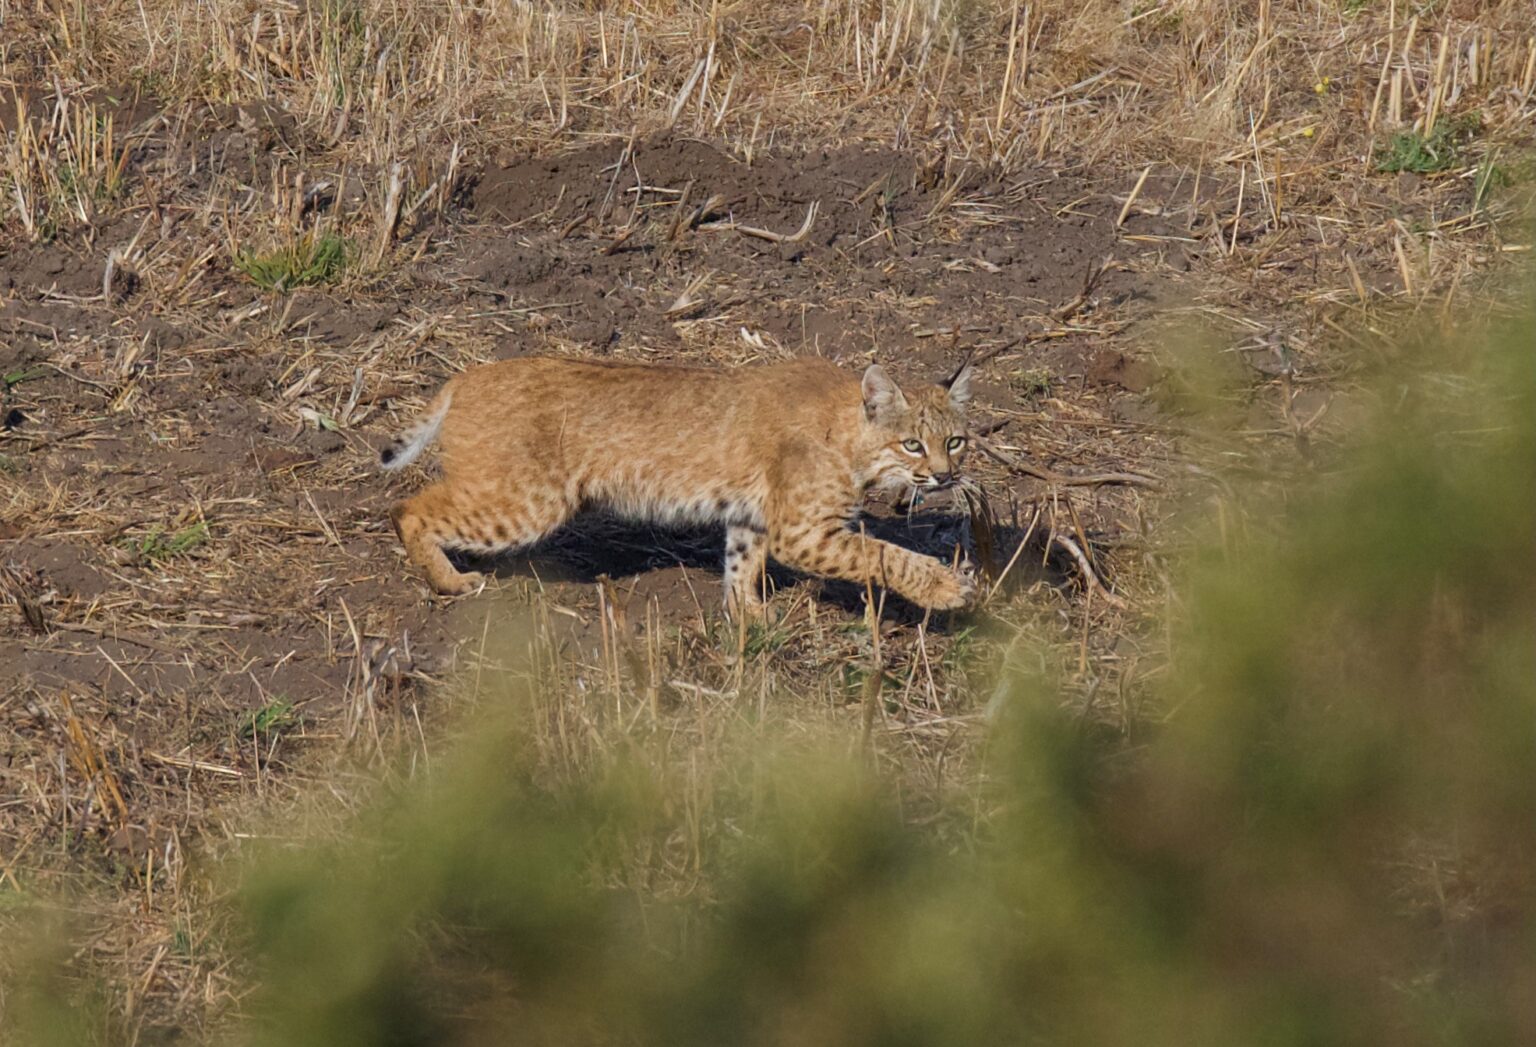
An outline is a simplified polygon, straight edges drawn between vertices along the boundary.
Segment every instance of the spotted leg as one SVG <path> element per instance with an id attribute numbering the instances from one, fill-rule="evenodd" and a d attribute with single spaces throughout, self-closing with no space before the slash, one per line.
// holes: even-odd
<path id="1" fill-rule="evenodd" d="M 732 525 L 726 531 L 725 568 L 724 582 L 726 611 L 732 617 L 742 616 L 749 619 L 762 616 L 764 609 L 762 590 L 765 578 L 767 547 L 766 535 L 761 531 L 750 527 Z"/>
<path id="2" fill-rule="evenodd" d="M 471 592 L 484 580 L 480 573 L 458 571 L 444 554 L 447 547 L 488 554 L 532 545 L 567 520 L 573 508 L 555 497 L 536 499 L 515 495 L 504 488 L 474 487 L 444 482 L 432 486 L 392 509 L 391 518 L 410 559 L 423 569 L 433 590 L 450 596 Z"/>

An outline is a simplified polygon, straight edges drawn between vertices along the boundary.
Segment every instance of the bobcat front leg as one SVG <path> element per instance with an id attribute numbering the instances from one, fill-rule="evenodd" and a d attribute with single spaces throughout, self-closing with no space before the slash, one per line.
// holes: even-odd
<path id="1" fill-rule="evenodd" d="M 762 598 L 767 552 L 767 544 L 763 532 L 757 528 L 733 525 L 727 527 L 725 561 L 725 605 L 727 612 L 733 619 L 744 618 L 751 620 L 763 617 L 766 609 Z"/>
<path id="2" fill-rule="evenodd" d="M 893 590 L 922 607 L 937 610 L 950 610 L 965 607 L 975 599 L 976 585 L 970 578 L 930 557 L 849 530 L 841 520 L 789 524 L 770 531 L 769 553 L 778 561 L 801 571 L 864 584 L 873 583 Z"/>

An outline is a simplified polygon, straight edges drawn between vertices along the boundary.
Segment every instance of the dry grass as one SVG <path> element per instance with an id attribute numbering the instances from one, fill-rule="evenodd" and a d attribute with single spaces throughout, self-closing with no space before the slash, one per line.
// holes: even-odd
<path id="1" fill-rule="evenodd" d="M 0 588 L 13 608 L 0 637 L 24 673 L 0 669 L 0 890 L 35 899 L 67 886 L 83 934 L 78 969 L 107 977 L 114 1035 L 171 1025 L 204 1037 L 238 1011 L 250 978 L 221 934 L 217 880 L 190 858 L 238 853 L 259 809 L 279 815 L 324 789 L 344 809 L 382 778 L 429 769 L 441 733 L 508 671 L 534 680 L 547 773 L 575 776 L 640 743 L 689 805 L 708 806 L 707 786 L 742 724 L 833 724 L 892 771 L 914 820 L 976 783 L 975 747 L 995 667 L 1034 650 L 1064 672 L 1071 703 L 1129 738 L 1166 713 L 1140 707 L 1140 682 L 1164 671 L 1169 562 L 1180 555 L 1180 501 L 1224 507 L 1226 476 L 1306 474 L 1348 415 L 1356 372 L 1380 365 L 1402 326 L 1449 323 L 1460 302 L 1500 308 L 1483 275 L 1530 251 L 1518 183 L 1536 114 L 1536 44 L 1528 2 L 889 3 L 541 5 L 322 0 L 312 3 L 0 3 L 0 239 L 3 405 L 25 419 L 0 435 Z M 368 467 L 368 445 L 444 376 L 514 341 L 537 350 L 742 363 L 817 348 L 815 316 L 834 318 L 828 343 L 850 359 L 899 350 L 911 375 L 982 353 L 993 379 L 979 423 L 994 454 L 976 464 L 994 515 L 940 520 L 936 546 L 963 537 L 996 574 L 986 614 L 961 628 L 788 585 L 775 627 L 731 633 L 717 618 L 708 566 L 606 580 L 600 557 L 574 583 L 520 576 L 486 602 L 441 607 L 411 589 L 382 519 L 388 496 Z M 774 209 L 691 175 L 664 185 L 639 168 L 647 143 L 696 140 L 749 171 L 850 143 L 911 162 L 854 187 L 826 170 L 825 196 Z M 1015 230 L 1052 242 L 1090 221 L 1110 259 L 1065 260 L 1045 286 L 952 297 L 902 266 L 921 252 L 946 252 L 938 273 L 979 280 L 1003 270 Z M 563 197 L 500 224 L 473 196 L 501 164 L 615 148 L 579 211 Z M 474 262 L 510 250 L 610 266 L 628 329 L 609 347 L 597 299 L 541 298 Z M 683 837 L 640 865 L 684 893 L 701 839 Z M 584 536 L 643 564 L 679 555 L 678 543 L 598 530 Z M 1161 379 L 1103 378 L 1093 355 L 1104 347 Z M 1209 457 L 1211 416 L 1242 436 Z M 316 263 L 318 243 L 345 245 L 340 259 Z"/>

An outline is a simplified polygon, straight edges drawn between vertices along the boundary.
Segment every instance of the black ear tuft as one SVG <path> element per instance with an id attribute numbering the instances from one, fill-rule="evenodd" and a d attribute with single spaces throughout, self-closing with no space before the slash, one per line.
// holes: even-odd
<path id="1" fill-rule="evenodd" d="M 953 388 L 962 377 L 968 377 L 966 373 L 971 369 L 976 353 L 972 348 L 967 354 L 959 366 L 950 376 L 939 383 L 941 387 L 947 390 Z"/>
<path id="2" fill-rule="evenodd" d="M 951 404 L 957 409 L 962 409 L 971 401 L 971 381 L 974 371 L 972 361 L 974 357 L 974 353 L 967 355 L 966 359 L 950 377 L 941 383 L 941 387 L 948 391 Z"/>
<path id="3" fill-rule="evenodd" d="M 398 452 L 394 446 L 387 446 L 380 453 L 380 461 L 382 465 L 388 465 L 392 463 L 396 457 Z"/>

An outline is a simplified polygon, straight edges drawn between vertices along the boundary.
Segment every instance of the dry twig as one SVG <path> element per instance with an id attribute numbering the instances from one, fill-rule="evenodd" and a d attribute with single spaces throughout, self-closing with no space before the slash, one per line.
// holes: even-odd
<path id="1" fill-rule="evenodd" d="M 697 227 L 703 230 L 718 231 L 736 231 L 743 235 L 776 243 L 797 243 L 802 241 L 809 235 L 819 209 L 819 203 L 813 202 L 810 206 L 801 227 L 793 234 L 781 234 L 768 230 L 741 224 L 733 221 L 707 223 Z"/>
<path id="2" fill-rule="evenodd" d="M 978 449 L 1002 465 L 1014 474 L 1040 480 L 1052 485 L 1061 487 L 1117 485 L 1146 487 L 1155 490 L 1163 489 L 1161 481 L 1141 474 L 1128 472 L 1112 472 L 1078 475 L 1059 474 L 1039 466 L 1032 465 L 999 450 L 973 434 L 972 441 Z"/>

